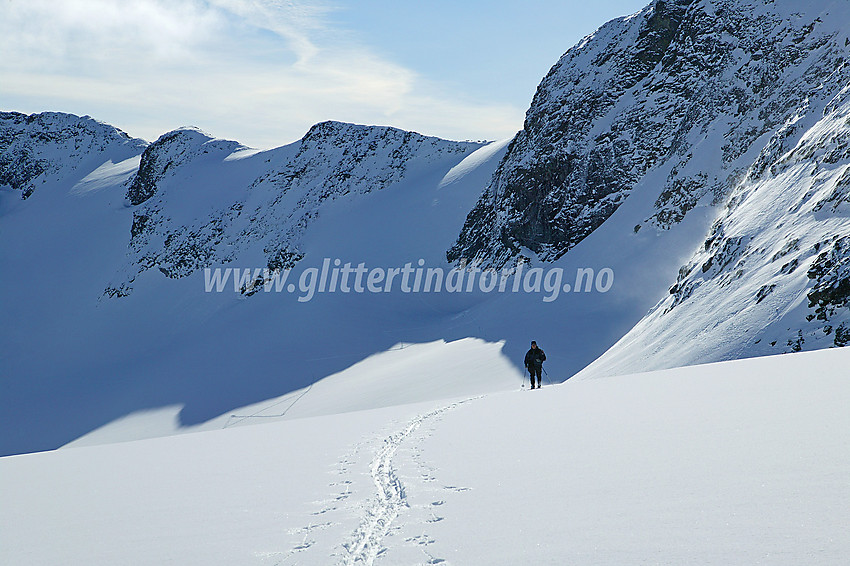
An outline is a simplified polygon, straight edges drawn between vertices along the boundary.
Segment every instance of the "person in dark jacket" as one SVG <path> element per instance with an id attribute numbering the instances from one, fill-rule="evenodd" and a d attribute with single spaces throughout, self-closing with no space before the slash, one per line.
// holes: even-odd
<path id="1" fill-rule="evenodd" d="M 545 353 L 537 345 L 536 341 L 532 341 L 531 346 L 525 357 L 524 361 L 526 369 L 529 370 L 531 382 L 531 389 L 535 389 L 535 374 L 537 378 L 537 388 L 542 387 L 542 376 L 541 378 L 543 363 L 546 359 Z"/>

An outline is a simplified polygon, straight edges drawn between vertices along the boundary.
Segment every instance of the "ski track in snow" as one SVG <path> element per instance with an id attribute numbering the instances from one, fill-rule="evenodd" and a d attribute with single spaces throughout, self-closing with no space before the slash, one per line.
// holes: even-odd
<path id="1" fill-rule="evenodd" d="M 373 498 L 360 505 L 348 498 L 354 495 L 352 479 L 348 476 L 357 464 L 365 445 L 359 444 L 341 457 L 334 472 L 340 478 L 329 485 L 337 491 L 327 499 L 314 502 L 321 507 L 312 513 L 313 518 L 307 525 L 286 531 L 289 536 L 297 537 L 298 541 L 286 552 L 264 553 L 260 558 L 273 561 L 276 566 L 303 561 L 303 552 L 313 552 L 324 546 L 316 536 L 320 531 L 328 531 L 327 536 L 333 536 L 329 530 L 336 530 L 348 521 L 340 516 L 347 509 L 358 508 L 365 509 L 357 527 L 345 542 L 337 545 L 328 558 L 328 563 L 333 562 L 346 566 L 370 566 L 388 551 L 382 540 L 392 531 L 401 531 L 406 526 L 413 528 L 420 522 L 425 526 L 443 521 L 444 517 L 436 514 L 446 502 L 439 498 L 415 507 L 420 511 L 411 517 L 412 525 L 392 525 L 402 510 L 410 507 L 405 487 L 393 463 L 396 454 L 403 445 L 412 444 L 409 448 L 411 463 L 419 469 L 418 479 L 423 486 L 437 481 L 434 468 L 423 461 L 419 444 L 429 437 L 436 427 L 436 420 L 443 414 L 481 396 L 455 402 L 418 416 L 406 424 L 404 428 L 380 440 L 370 440 L 364 444 L 380 446 L 369 464 L 369 473 L 377 493 Z M 428 547 L 435 543 L 435 539 L 425 532 L 403 537 L 404 547 L 419 549 L 425 556 L 425 564 L 446 564 L 445 560 L 430 553 Z M 463 492 L 470 488 L 445 485 L 436 491 Z M 430 423 L 425 433 L 416 435 L 424 423 Z M 424 491 L 434 491 L 433 487 Z"/>
<path id="2" fill-rule="evenodd" d="M 409 507 L 405 487 L 399 478 L 393 464 L 393 457 L 404 442 L 410 438 L 425 422 L 456 408 L 469 400 L 464 400 L 418 416 L 408 423 L 404 429 L 389 436 L 371 463 L 370 472 L 377 491 L 377 498 L 344 548 L 347 553 L 342 564 L 349 566 L 360 564 L 370 566 L 374 564 L 375 559 L 387 551 L 382 541 L 403 508 Z M 426 535 L 422 535 L 426 540 L 409 540 L 425 546 L 435 542 Z M 445 562 L 426 553 L 431 564 L 437 564 Z"/>

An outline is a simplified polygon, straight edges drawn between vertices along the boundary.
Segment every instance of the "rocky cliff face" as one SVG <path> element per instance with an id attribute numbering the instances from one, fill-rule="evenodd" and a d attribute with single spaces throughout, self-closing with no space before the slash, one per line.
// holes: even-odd
<path id="1" fill-rule="evenodd" d="M 110 149 L 117 150 L 128 157 L 141 153 L 147 143 L 142 140 L 131 138 L 121 130 L 87 117 L 81 117 L 55 112 L 27 115 L 15 112 L 0 112 L 0 185 L 6 185 L 19 192 L 25 200 L 42 184 L 59 181 L 79 169 L 81 165 L 88 162 L 93 163 Z"/>
<path id="2" fill-rule="evenodd" d="M 469 216 L 456 244 L 447 252 L 450 262 L 472 257 L 486 264 L 503 265 L 521 255 L 547 262 L 559 258 L 610 217 L 633 191 L 653 192 L 655 212 L 634 226 L 664 229 L 679 221 L 700 202 L 721 204 L 768 140 L 772 140 L 772 153 L 785 151 L 801 134 L 794 125 L 800 116 L 823 107 L 849 80 L 847 10 L 844 4 L 820 0 L 803 4 L 768 0 L 657 0 L 637 14 L 610 22 L 567 52 L 539 85 L 521 131 L 514 139 L 494 178 Z"/>

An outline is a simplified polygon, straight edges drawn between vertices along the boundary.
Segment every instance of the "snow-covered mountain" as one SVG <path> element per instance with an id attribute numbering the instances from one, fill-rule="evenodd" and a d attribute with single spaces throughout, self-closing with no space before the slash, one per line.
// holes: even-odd
<path id="1" fill-rule="evenodd" d="M 695 209 L 715 206 L 720 214 L 706 235 L 692 242 L 692 257 L 680 268 L 667 298 L 659 294 L 653 311 L 596 366 L 598 372 L 627 372 L 844 344 L 848 343 L 848 222 L 847 95 L 850 84 L 850 3 L 824 0 L 801 3 L 766 0 L 655 1 L 635 15 L 610 22 L 568 51 L 541 82 L 521 130 L 449 252 L 449 259 L 473 258 L 500 266 L 518 259 L 546 262 L 562 257 L 607 221 L 630 222 L 636 238 L 648 231 L 661 238 Z M 634 197 L 654 202 L 640 214 L 620 207 Z M 621 233 L 616 239 L 625 246 L 629 237 Z"/>
<path id="2" fill-rule="evenodd" d="M 54 448 L 82 437 L 118 440 L 223 426 L 230 416 L 300 395 L 316 382 L 344 387 L 352 369 L 392 352 L 379 387 L 362 400 L 300 405 L 310 415 L 491 391 L 516 387 L 530 338 L 547 350 L 549 378 L 556 383 L 587 367 L 587 377 L 846 344 L 848 336 L 848 111 L 850 7 L 846 2 L 742 0 L 655 1 L 635 15 L 611 21 L 567 52 L 539 85 L 522 130 L 513 140 L 491 143 L 447 141 L 393 128 L 326 122 L 316 125 L 298 142 L 264 152 L 182 127 L 149 144 L 84 116 L 0 114 L 0 294 L 3 298 L 0 355 L 3 365 L 0 454 Z M 473 259 L 463 274 L 468 284 L 459 292 L 408 292 L 389 283 L 375 291 L 315 292 L 304 285 L 324 268 L 370 267 L 448 270 Z"/>
<path id="3" fill-rule="evenodd" d="M 632 192 L 656 192 L 653 214 L 635 224 L 635 232 L 643 227 L 664 229 L 679 221 L 699 203 L 723 201 L 770 140 L 775 152 L 816 115 L 850 81 L 848 3 L 822 0 L 803 3 L 766 0 L 657 0 L 635 15 L 611 21 L 568 51 L 542 81 L 528 110 L 523 130 L 514 139 L 498 171 L 467 220 L 449 259 L 477 257 L 500 265 L 524 253 L 548 262 L 563 255 L 613 214 Z"/>
<path id="4" fill-rule="evenodd" d="M 321 293 L 307 303 L 296 272 L 292 280 L 297 289 L 262 292 L 264 272 L 298 263 L 300 270 L 321 267 L 325 259 L 390 269 L 421 261 L 448 268 L 443 254 L 503 152 L 505 145 L 447 141 L 393 129 L 326 122 L 313 127 L 300 142 L 262 153 L 187 127 L 167 133 L 155 142 L 111 143 L 125 138 L 106 127 L 95 141 L 85 137 L 90 119 L 64 115 L 60 121 L 9 114 L 7 128 L 29 122 L 31 130 L 11 136 L 10 151 L 26 146 L 28 155 L 49 155 L 57 130 L 83 133 L 64 143 L 82 153 L 56 152 L 51 168 L 30 180 L 38 188 L 22 200 L 19 187 L 3 186 L 0 196 L 2 326 L 3 388 L 1 453 L 54 448 L 119 419 L 145 411 L 153 419 L 145 436 L 202 424 L 228 411 L 299 390 L 381 352 L 398 351 L 396 368 L 420 377 L 409 343 L 442 345 L 447 353 L 455 350 L 444 342 L 476 335 L 464 326 L 463 312 L 481 297 L 427 295 L 412 297 L 396 288 L 391 293 Z M 414 385 L 407 392 L 410 401 L 512 387 L 519 377 L 515 369 L 482 379 L 462 379 L 478 356 L 469 350 L 427 390 Z M 204 268 L 240 269 L 252 277 L 234 274 L 220 290 L 208 286 Z M 384 384 L 390 392 L 411 381 L 402 376 Z M 374 391 L 364 406 L 380 406 L 385 393 Z"/>
<path id="5" fill-rule="evenodd" d="M 147 144 L 143 140 L 131 138 L 122 131 L 86 116 L 81 118 L 63 113 L 52 112 L 30 115 L 13 112 L 0 112 L 0 186 L 7 186 L 20 193 L 21 198 L 26 199 L 41 185 L 60 182 L 76 171 L 88 171 L 104 163 L 104 158 L 119 161 L 138 155 Z"/>
<path id="6" fill-rule="evenodd" d="M 254 248 L 262 248 L 262 265 L 270 270 L 292 268 L 304 255 L 301 242 L 302 235 L 325 201 L 349 195 L 361 195 L 382 189 L 440 163 L 452 164 L 484 144 L 448 141 L 387 127 L 370 127 L 326 121 L 314 126 L 299 142 L 273 151 L 257 152 L 230 141 L 217 140 L 193 128 L 166 133 L 145 149 L 138 172 L 133 178 L 127 192 L 129 203 L 135 206 L 130 246 L 132 253 L 127 278 L 108 289 L 110 295 L 127 295 L 138 273 L 156 267 L 168 277 L 183 277 L 204 267 L 242 260 Z"/>
<path id="7" fill-rule="evenodd" d="M 292 144 L 263 152 L 184 126 L 148 144 L 94 119 L 57 113 L 0 113 L 0 432 L 0 561 L 4 564 L 634 564 L 842 564 L 850 552 L 847 358 L 850 330 L 850 4 L 842 0 L 655 0 L 641 12 L 608 23 L 567 52 L 542 81 L 518 136 L 498 142 L 456 142 L 385 127 L 323 122 Z M 543 390 L 521 392 L 522 360 L 532 338 L 548 353 Z"/>

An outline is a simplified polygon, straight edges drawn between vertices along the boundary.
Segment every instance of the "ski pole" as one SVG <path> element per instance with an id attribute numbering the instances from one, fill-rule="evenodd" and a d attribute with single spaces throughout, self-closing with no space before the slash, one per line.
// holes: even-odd
<path id="1" fill-rule="evenodd" d="M 546 368 L 542 368 L 544 373 L 545 374 L 550 385 L 554 385 L 553 384 L 550 377 L 549 376 L 548 372 L 544 369 Z"/>

